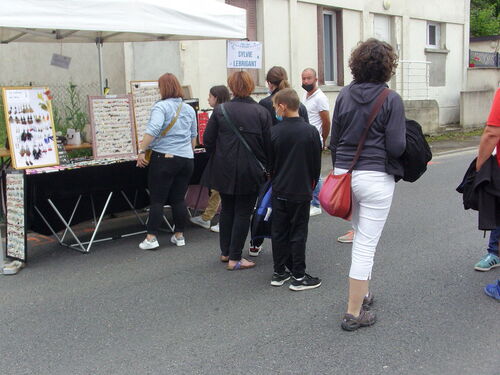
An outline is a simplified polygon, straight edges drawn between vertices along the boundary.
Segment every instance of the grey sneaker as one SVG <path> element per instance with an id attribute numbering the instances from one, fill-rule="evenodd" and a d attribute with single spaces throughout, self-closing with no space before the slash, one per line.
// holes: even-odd
<path id="1" fill-rule="evenodd" d="M 342 329 L 349 331 L 354 331 L 361 327 L 365 327 L 373 325 L 376 321 L 376 316 L 374 312 L 361 309 L 360 316 L 356 317 L 350 314 L 345 314 L 341 324 Z"/>
<path id="2" fill-rule="evenodd" d="M 291 276 L 292 275 L 288 272 L 286 270 L 283 274 L 279 274 L 275 272 L 274 272 L 272 277 L 271 284 L 272 286 L 276 286 L 278 287 L 283 286 L 286 281 L 290 280 Z"/>
<path id="3" fill-rule="evenodd" d="M 193 224 L 197 225 L 205 229 L 210 229 L 210 221 L 207 221 L 203 220 L 201 216 L 197 216 L 195 217 L 191 217 L 190 220 Z"/>
<path id="4" fill-rule="evenodd" d="M 362 305 L 362 309 L 365 310 L 370 310 L 372 305 L 373 305 L 374 300 L 374 296 L 373 293 L 369 292 L 367 296 L 364 297 Z"/>
<path id="5" fill-rule="evenodd" d="M 303 277 L 298 279 L 294 277 L 292 279 L 289 289 L 295 291 L 299 291 L 317 288 L 321 285 L 321 279 L 306 274 Z"/>

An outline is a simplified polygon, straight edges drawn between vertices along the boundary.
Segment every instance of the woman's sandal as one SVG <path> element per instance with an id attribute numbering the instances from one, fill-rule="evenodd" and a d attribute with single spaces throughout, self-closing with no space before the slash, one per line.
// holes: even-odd
<path id="1" fill-rule="evenodd" d="M 251 268 L 255 267 L 256 264 L 253 262 L 246 260 L 251 264 L 245 265 L 243 265 L 241 260 L 231 267 L 229 264 L 226 268 L 226 269 L 231 271 L 238 270 L 242 270 Z M 243 261 L 243 258 L 242 259 Z"/>
<path id="2" fill-rule="evenodd" d="M 229 256 L 225 256 L 221 255 L 220 257 L 220 261 L 224 263 L 227 263 L 229 260 Z"/>

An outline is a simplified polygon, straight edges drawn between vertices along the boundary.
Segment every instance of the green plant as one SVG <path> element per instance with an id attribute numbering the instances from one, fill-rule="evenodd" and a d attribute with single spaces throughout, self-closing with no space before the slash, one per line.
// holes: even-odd
<path id="1" fill-rule="evenodd" d="M 81 101 L 79 92 L 76 84 L 70 82 L 68 87 L 66 91 L 68 95 L 68 102 L 64 104 L 64 110 L 66 126 L 66 129 L 71 128 L 82 133 L 88 120 L 87 115 L 82 109 Z"/>

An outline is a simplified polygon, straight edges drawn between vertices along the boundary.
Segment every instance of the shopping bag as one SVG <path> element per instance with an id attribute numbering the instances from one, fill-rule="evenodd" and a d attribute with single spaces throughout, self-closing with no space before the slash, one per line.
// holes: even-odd
<path id="1" fill-rule="evenodd" d="M 338 175 L 334 175 L 333 170 L 324 182 L 319 194 L 319 200 L 322 207 L 328 214 L 350 221 L 352 209 L 352 198 L 351 183 L 352 173 L 347 173 Z"/>

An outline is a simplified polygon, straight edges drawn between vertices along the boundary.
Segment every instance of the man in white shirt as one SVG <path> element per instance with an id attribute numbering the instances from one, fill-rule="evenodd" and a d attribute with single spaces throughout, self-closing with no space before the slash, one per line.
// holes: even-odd
<path id="1" fill-rule="evenodd" d="M 328 98 L 326 96 L 318 86 L 318 78 L 315 70 L 311 68 L 306 68 L 302 73 L 302 87 L 306 92 L 302 99 L 302 103 L 306 106 L 310 124 L 316 127 L 319 133 L 322 143 L 324 149 L 326 146 L 326 142 L 330 132 L 330 118 Z M 322 182 L 320 179 L 313 193 L 313 199 L 311 202 L 310 216 L 318 215 L 322 213 L 318 197 Z"/>

